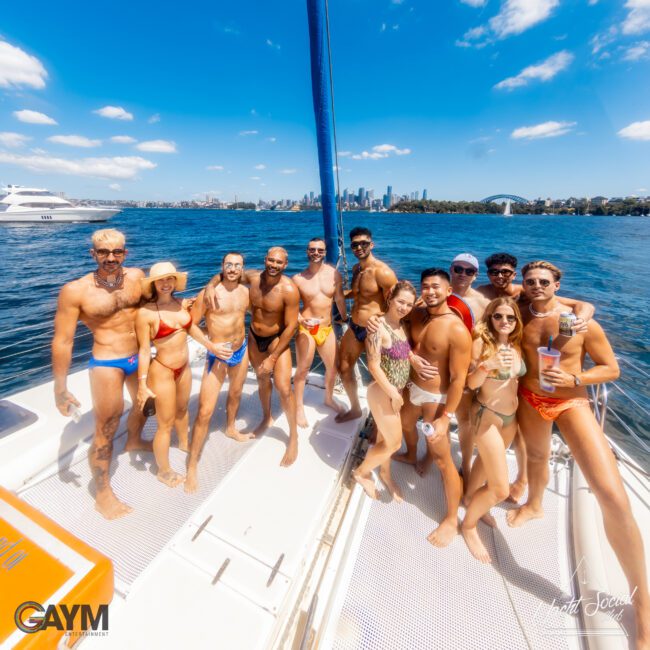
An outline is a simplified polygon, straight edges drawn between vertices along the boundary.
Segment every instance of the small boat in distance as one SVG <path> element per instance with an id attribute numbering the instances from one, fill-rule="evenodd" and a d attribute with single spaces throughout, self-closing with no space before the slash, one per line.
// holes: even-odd
<path id="1" fill-rule="evenodd" d="M 99 222 L 106 221 L 122 210 L 112 207 L 96 207 L 76 206 L 65 199 L 45 189 L 24 187 L 15 185 L 9 185 L 0 191 L 0 223 L 31 222 Z"/>

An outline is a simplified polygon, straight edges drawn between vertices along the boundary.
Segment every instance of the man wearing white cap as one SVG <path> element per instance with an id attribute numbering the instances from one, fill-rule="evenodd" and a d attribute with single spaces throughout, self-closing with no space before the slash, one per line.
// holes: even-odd
<path id="1" fill-rule="evenodd" d="M 449 307 L 459 315 L 471 333 L 474 326 L 482 317 L 489 300 L 472 286 L 478 274 L 479 266 L 477 258 L 469 253 L 460 253 L 453 259 L 450 269 L 452 292 L 447 301 Z M 471 392 L 466 390 L 456 410 L 458 429 L 462 458 L 462 474 L 466 482 L 470 472 L 473 447 L 473 442 L 470 417 L 470 409 L 472 397 Z"/>

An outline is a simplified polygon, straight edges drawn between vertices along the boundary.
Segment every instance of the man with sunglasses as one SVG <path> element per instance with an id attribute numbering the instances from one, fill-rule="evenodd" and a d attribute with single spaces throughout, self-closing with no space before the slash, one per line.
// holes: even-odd
<path id="1" fill-rule="evenodd" d="M 645 565 L 643 541 L 633 515 L 614 456 L 590 406 L 586 386 L 616 380 L 620 374 L 615 355 L 601 326 L 593 319 L 588 322 L 586 331 L 570 336 L 559 335 L 559 317 L 564 308 L 556 297 L 562 275 L 558 268 L 546 261 L 534 261 L 522 267 L 524 290 L 530 307 L 522 311 L 525 326 L 522 344 L 527 370 L 519 385 L 520 398 L 517 417 L 527 448 L 529 488 L 527 503 L 507 513 L 509 526 L 517 527 L 543 515 L 543 496 L 549 477 L 552 425 L 556 424 L 600 506 L 607 538 L 619 561 L 628 581 L 630 591 L 633 595 L 637 621 L 637 647 L 650 648 L 650 602 Z M 552 346 L 560 355 L 559 366 L 540 368 L 538 349 Z M 553 392 L 545 391 L 540 384 L 540 371 L 545 383 L 554 386 Z M 588 354 L 594 365 L 584 371 L 584 359 Z"/>
<path id="2" fill-rule="evenodd" d="M 365 348 L 365 341 L 367 334 L 366 326 L 369 318 L 385 311 L 385 298 L 389 291 L 397 282 L 397 277 L 389 266 L 375 257 L 372 252 L 374 247 L 371 230 L 363 227 L 355 227 L 350 232 L 351 249 L 358 261 L 353 268 L 351 293 L 353 304 L 349 326 L 341 340 L 339 369 L 344 387 L 350 400 L 351 408 L 345 413 L 337 415 L 336 422 L 344 422 L 361 417 L 362 413 L 358 396 L 357 384 L 354 372 L 356 362 Z"/>
<path id="3" fill-rule="evenodd" d="M 192 493 L 198 489 L 198 463 L 205 440 L 208 434 L 209 425 L 224 381 L 228 376 L 229 384 L 226 409 L 226 422 L 225 435 L 241 443 L 255 437 L 252 433 L 241 433 L 236 426 L 236 419 L 249 366 L 245 319 L 249 306 L 249 290 L 241 281 L 244 271 L 244 255 L 233 250 L 222 257 L 221 283 L 214 288 L 219 302 L 214 309 L 209 307 L 204 297 L 205 289 L 199 293 L 191 309 L 192 320 L 199 324 L 204 317 L 210 339 L 221 350 L 217 356 L 208 351 L 200 390 L 198 411 L 192 427 L 191 444 L 184 487 L 185 492 Z"/>
<path id="4" fill-rule="evenodd" d="M 90 253 L 98 266 L 95 271 L 64 285 L 59 294 L 52 349 L 55 401 L 60 413 L 69 417 L 81 404 L 67 389 L 67 377 L 71 362 L 75 333 L 78 321 L 83 322 L 93 334 L 93 345 L 89 368 L 90 383 L 95 419 L 95 432 L 89 460 L 96 488 L 96 508 L 106 519 L 115 519 L 128 513 L 133 509 L 118 499 L 110 486 L 110 468 L 114 438 L 124 409 L 123 386 L 127 386 L 133 405 L 136 401 L 138 385 L 137 369 L 138 347 L 135 329 L 135 317 L 141 294 L 140 280 L 145 275 L 140 269 L 123 267 L 127 252 L 124 235 L 115 229 L 103 229 L 93 233 Z M 131 408 L 127 421 L 126 451 L 151 450 L 151 442 L 142 441 L 140 436 L 145 420 L 140 409 Z"/>
<path id="5" fill-rule="evenodd" d="M 309 426 L 305 415 L 303 398 L 306 379 L 317 349 L 325 367 L 325 405 L 340 413 L 341 407 L 332 399 L 337 370 L 337 340 L 331 324 L 332 306 L 334 300 L 343 321 L 347 319 L 347 312 L 341 274 L 332 266 L 324 262 L 326 251 L 326 244 L 323 238 L 315 237 L 308 242 L 307 249 L 308 268 L 292 277 L 297 287 L 304 307 L 298 318 L 299 328 L 295 343 L 297 360 L 294 378 L 298 426 L 303 428 Z"/>
<path id="6" fill-rule="evenodd" d="M 518 299 L 523 287 L 518 284 L 513 284 L 513 281 L 516 276 L 517 258 L 511 254 L 505 253 L 494 253 L 485 259 L 485 264 L 489 281 L 489 284 L 485 284 L 477 287 L 477 291 L 490 301 L 498 297 L 510 297 Z"/>

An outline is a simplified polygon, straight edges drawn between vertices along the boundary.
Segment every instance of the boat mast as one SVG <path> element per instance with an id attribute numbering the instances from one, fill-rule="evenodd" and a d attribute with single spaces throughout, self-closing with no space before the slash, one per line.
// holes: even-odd
<path id="1" fill-rule="evenodd" d="M 327 261 L 336 265 L 339 259 L 342 242 L 342 227 L 337 210 L 334 181 L 334 162 L 332 152 L 332 132 L 333 126 L 330 57 L 327 17 L 327 0 L 307 0 L 310 43 L 312 91 L 316 128 L 321 189 L 321 199 L 324 227 L 324 236 L 327 247 Z"/>

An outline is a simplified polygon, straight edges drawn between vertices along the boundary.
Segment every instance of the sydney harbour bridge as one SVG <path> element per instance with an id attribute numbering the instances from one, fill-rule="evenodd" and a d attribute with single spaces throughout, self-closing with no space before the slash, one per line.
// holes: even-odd
<path id="1" fill-rule="evenodd" d="M 485 198 L 480 201 L 482 203 L 489 203 L 495 201 L 505 200 L 504 215 L 510 215 L 511 211 L 511 203 L 528 204 L 529 202 L 528 200 L 522 197 L 514 195 L 506 194 L 497 194 Z"/>

